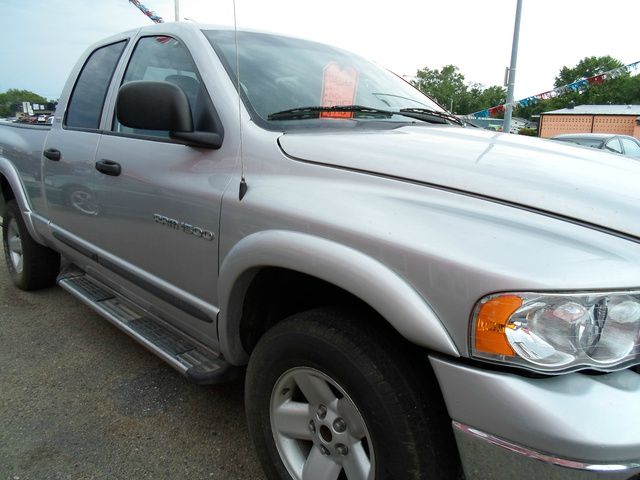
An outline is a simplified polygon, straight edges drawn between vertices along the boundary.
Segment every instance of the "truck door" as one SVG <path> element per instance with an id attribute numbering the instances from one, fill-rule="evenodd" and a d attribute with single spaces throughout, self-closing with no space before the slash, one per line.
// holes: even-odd
<path id="1" fill-rule="evenodd" d="M 228 144 L 217 150 L 185 146 L 169 138 L 168 132 L 137 130 L 120 125 L 114 113 L 111 130 L 105 129 L 96 154 L 96 165 L 104 194 L 100 195 L 99 210 L 94 218 L 99 221 L 99 226 L 91 237 L 91 242 L 113 255 L 118 261 L 122 274 L 128 277 L 136 276 L 156 294 L 181 310 L 188 310 L 186 298 L 217 306 L 217 281 L 219 220 L 222 195 L 237 165 L 236 148 Z M 137 41 L 120 83 L 141 80 L 167 81 L 175 84 L 185 92 L 192 110 L 194 128 L 200 131 L 211 131 L 220 122 L 202 78 L 186 46 L 178 39 L 165 35 L 144 36 Z M 109 165 L 116 165 L 117 174 L 109 171 Z"/>
<path id="2" fill-rule="evenodd" d="M 88 57 L 78 75 L 68 100 L 62 122 L 55 122 L 47 138 L 44 148 L 44 188 L 49 220 L 55 225 L 85 240 L 94 226 L 87 223 L 87 219 L 98 215 L 97 200 L 101 187 L 101 180 L 94 168 L 94 158 L 100 138 L 100 126 L 104 102 L 115 70 L 126 44 L 125 40 L 95 49 Z"/>

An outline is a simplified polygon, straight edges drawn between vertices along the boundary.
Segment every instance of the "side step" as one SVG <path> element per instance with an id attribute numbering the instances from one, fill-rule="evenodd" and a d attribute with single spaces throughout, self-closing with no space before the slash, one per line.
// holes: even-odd
<path id="1" fill-rule="evenodd" d="M 238 369 L 230 365 L 220 357 L 202 347 L 198 346 L 187 337 L 165 326 L 158 321 L 145 315 L 134 305 L 83 272 L 70 268 L 61 273 L 57 281 L 59 285 L 105 318 L 121 330 L 153 352 L 194 382 L 201 384 L 210 384 L 221 383 L 234 379 L 237 375 Z"/>

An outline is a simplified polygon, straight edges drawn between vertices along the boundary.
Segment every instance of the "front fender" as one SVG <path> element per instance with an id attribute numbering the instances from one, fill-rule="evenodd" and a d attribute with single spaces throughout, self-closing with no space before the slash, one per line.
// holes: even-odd
<path id="1" fill-rule="evenodd" d="M 219 331 L 221 351 L 229 361 L 235 364 L 247 363 L 248 356 L 241 345 L 240 336 L 240 323 L 244 296 L 254 273 L 262 267 L 276 267 L 285 268 L 316 277 L 348 291 L 372 307 L 409 341 L 432 350 L 458 357 L 459 353 L 444 326 L 426 301 L 417 291 L 394 272 L 378 261 L 356 250 L 323 238 L 291 231 L 275 230 L 259 232 L 245 237 L 232 248 L 222 263 L 219 279 L 219 296 L 220 302 Z"/>

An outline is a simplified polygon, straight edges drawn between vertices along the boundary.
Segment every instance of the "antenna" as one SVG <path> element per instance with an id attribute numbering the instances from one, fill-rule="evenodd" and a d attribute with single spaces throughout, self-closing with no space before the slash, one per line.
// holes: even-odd
<path id="1" fill-rule="evenodd" d="M 242 200 L 247 191 L 248 187 L 245 178 L 245 169 L 243 151 L 242 119 L 241 98 L 241 91 L 240 72 L 239 59 L 238 36 L 236 5 L 236 0 L 233 0 L 234 35 L 235 39 L 236 70 L 237 87 L 238 95 L 238 114 L 239 128 L 240 146 L 239 150 L 241 170 L 241 178 L 239 188 L 239 200 Z"/>

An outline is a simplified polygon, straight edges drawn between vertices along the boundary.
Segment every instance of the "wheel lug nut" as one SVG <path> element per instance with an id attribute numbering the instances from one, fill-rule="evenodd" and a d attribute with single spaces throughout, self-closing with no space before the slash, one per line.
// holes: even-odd
<path id="1" fill-rule="evenodd" d="M 323 419 L 325 418 L 327 413 L 327 409 L 326 406 L 322 405 L 318 406 L 317 415 L 319 419 Z"/>
<path id="2" fill-rule="evenodd" d="M 312 419 L 311 421 L 310 419 L 309 424 L 309 430 L 314 433 L 315 433 L 316 429 L 315 425 Z"/>
<path id="3" fill-rule="evenodd" d="M 339 433 L 343 433 L 346 429 L 347 426 L 345 421 L 340 417 L 339 417 L 334 420 L 333 425 L 334 430 Z"/>
<path id="4" fill-rule="evenodd" d="M 321 454 L 325 456 L 331 455 L 328 449 L 325 446 L 321 445 L 320 448 Z"/>
<path id="5" fill-rule="evenodd" d="M 344 456 L 348 454 L 348 448 L 346 445 L 342 444 L 337 444 L 335 448 L 336 448 L 336 450 L 340 455 Z"/>

